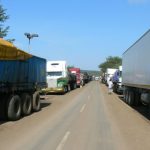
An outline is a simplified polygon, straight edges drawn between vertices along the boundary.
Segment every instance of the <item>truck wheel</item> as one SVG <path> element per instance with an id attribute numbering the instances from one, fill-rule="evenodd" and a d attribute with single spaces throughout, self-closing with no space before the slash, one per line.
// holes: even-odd
<path id="1" fill-rule="evenodd" d="M 114 84 L 113 88 L 113 92 L 116 93 L 117 91 L 116 84 Z"/>
<path id="2" fill-rule="evenodd" d="M 135 91 L 135 95 L 134 106 L 138 106 L 140 103 L 140 93 L 136 92 Z"/>
<path id="3" fill-rule="evenodd" d="M 66 85 L 65 87 L 65 93 L 69 92 L 68 91 L 68 87 Z"/>
<path id="4" fill-rule="evenodd" d="M 131 107 L 133 105 L 134 101 L 134 92 L 133 91 L 129 91 L 128 100 L 127 104 L 128 103 Z"/>
<path id="5" fill-rule="evenodd" d="M 17 95 L 13 95 L 9 97 L 7 103 L 7 116 L 8 120 L 14 121 L 20 119 L 21 113 L 21 100 L 19 96 Z"/>
<path id="6" fill-rule="evenodd" d="M 68 88 L 68 92 L 71 91 L 71 88 L 69 83 Z"/>
<path id="7" fill-rule="evenodd" d="M 125 90 L 125 102 L 127 103 L 128 102 L 128 98 L 129 92 L 128 90 Z"/>
<path id="8" fill-rule="evenodd" d="M 77 88 L 77 84 L 75 82 L 74 85 L 73 89 L 76 89 Z"/>
<path id="9" fill-rule="evenodd" d="M 67 86 L 64 86 L 64 90 L 62 94 L 64 94 L 68 92 L 68 90 Z"/>
<path id="10" fill-rule="evenodd" d="M 126 99 L 126 90 L 124 88 L 123 93 L 123 100 L 125 103 Z"/>
<path id="11" fill-rule="evenodd" d="M 33 95 L 32 104 L 32 110 L 36 112 L 39 111 L 41 106 L 40 105 L 40 97 L 39 92 L 36 91 Z"/>
<path id="12" fill-rule="evenodd" d="M 24 93 L 21 95 L 22 105 L 22 113 L 25 117 L 26 116 L 31 114 L 32 104 L 32 99 L 30 95 L 26 93 Z"/>

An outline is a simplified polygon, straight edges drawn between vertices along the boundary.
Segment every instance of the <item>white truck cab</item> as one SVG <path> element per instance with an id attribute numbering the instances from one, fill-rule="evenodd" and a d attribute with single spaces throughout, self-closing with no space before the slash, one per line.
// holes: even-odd
<path id="1" fill-rule="evenodd" d="M 53 88 L 57 87 L 57 79 L 62 77 L 66 77 L 67 75 L 67 65 L 66 61 L 47 61 L 47 80 L 48 88 Z"/>

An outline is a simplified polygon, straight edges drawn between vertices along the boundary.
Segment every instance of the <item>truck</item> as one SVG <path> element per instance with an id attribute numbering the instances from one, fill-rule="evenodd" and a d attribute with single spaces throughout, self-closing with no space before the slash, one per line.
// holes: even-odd
<path id="1" fill-rule="evenodd" d="M 113 87 L 113 92 L 115 92 L 121 94 L 122 94 L 123 90 L 122 81 L 122 66 L 118 66 L 120 67 L 117 69 L 112 77 Z"/>
<path id="2" fill-rule="evenodd" d="M 39 93 L 41 89 L 46 87 L 46 60 L 42 58 L 26 53 L 26 52 L 19 49 L 12 44 L 2 39 L 0 39 L 0 118 L 13 121 L 17 120 L 21 118 L 21 116 L 25 116 L 29 115 L 34 111 L 36 112 L 40 110 L 40 97 Z"/>
<path id="3" fill-rule="evenodd" d="M 76 76 L 70 72 L 68 70 L 66 61 L 47 61 L 47 83 L 48 87 L 43 89 L 42 91 L 44 94 L 53 93 L 61 93 L 63 94 L 67 92 L 76 88 Z"/>
<path id="4" fill-rule="evenodd" d="M 81 74 L 80 68 L 69 68 L 69 70 L 71 73 L 76 75 L 76 80 L 77 78 L 76 83 L 77 87 L 83 87 L 84 85 L 83 74 Z"/>
<path id="5" fill-rule="evenodd" d="M 88 73 L 89 72 L 84 72 L 86 71 L 82 72 L 83 76 L 83 80 L 86 85 L 90 80 L 90 77 Z"/>
<path id="6" fill-rule="evenodd" d="M 149 68 L 150 60 L 150 30 L 149 30 L 141 37 L 131 46 L 123 53 L 123 66 L 122 83 L 124 86 L 124 91 L 123 93 L 124 97 L 124 101 L 128 104 L 132 106 L 132 105 L 136 105 L 141 104 L 150 105 L 150 66 Z"/>
<path id="7" fill-rule="evenodd" d="M 105 77 L 105 82 L 107 86 L 111 77 L 112 78 L 114 74 L 117 69 L 111 68 L 107 68 L 106 70 Z"/>

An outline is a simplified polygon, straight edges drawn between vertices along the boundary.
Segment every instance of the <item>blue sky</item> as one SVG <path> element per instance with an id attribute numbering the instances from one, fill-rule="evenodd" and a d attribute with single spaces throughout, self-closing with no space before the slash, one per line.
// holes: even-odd
<path id="1" fill-rule="evenodd" d="M 36 33 L 40 36 L 31 40 L 31 48 L 30 52 L 35 55 L 45 58 L 48 60 L 67 60 L 69 65 L 73 65 L 82 69 L 99 70 L 98 67 L 99 64 L 105 61 L 106 57 L 111 56 L 122 56 L 122 53 L 142 35 L 150 28 L 150 0 L 37 0 L 0 0 L 1 3 L 6 10 L 7 8 L 7 13 L 10 17 L 5 24 L 11 26 L 7 38 L 15 38 L 16 40 L 14 44 L 18 47 L 28 52 L 28 41 L 24 34 L 25 32 Z"/>

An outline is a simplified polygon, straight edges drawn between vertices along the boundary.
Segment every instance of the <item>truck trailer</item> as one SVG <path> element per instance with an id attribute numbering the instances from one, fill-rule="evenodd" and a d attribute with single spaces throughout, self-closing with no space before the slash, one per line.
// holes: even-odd
<path id="1" fill-rule="evenodd" d="M 136 105 L 140 103 L 142 103 L 148 105 L 150 104 L 150 66 L 149 68 L 150 60 L 150 30 L 148 30 L 145 34 L 123 53 L 123 67 L 122 82 L 124 86 L 124 100 L 127 104 L 132 105 Z"/>
<path id="2" fill-rule="evenodd" d="M 112 78 L 114 74 L 117 69 L 111 68 L 107 68 L 106 70 L 105 77 L 105 82 L 107 86 L 111 77 Z"/>
<path id="3" fill-rule="evenodd" d="M 84 83 L 83 76 L 83 74 L 81 74 L 80 68 L 69 68 L 69 70 L 71 73 L 76 75 L 76 79 L 78 79 L 76 81 L 77 87 L 83 87 Z"/>
<path id="4" fill-rule="evenodd" d="M 68 71 L 67 65 L 66 61 L 48 61 L 47 64 L 47 85 L 49 86 L 41 91 L 45 94 L 52 93 L 65 93 L 71 90 L 76 88 L 76 76 Z"/>
<path id="5" fill-rule="evenodd" d="M 117 69 L 112 77 L 113 87 L 113 92 L 120 93 L 120 95 L 123 91 L 122 80 L 122 66 L 119 66 L 118 69 Z"/>
<path id="6" fill-rule="evenodd" d="M 12 44 L 2 39 L 0 39 L 0 117 L 3 119 L 12 120 L 16 120 L 20 119 L 21 116 L 25 116 L 29 115 L 33 111 L 39 111 L 40 109 L 40 99 L 39 92 L 42 88 L 46 87 L 46 60 L 42 58 L 37 57 L 27 53 L 17 48 Z"/>

